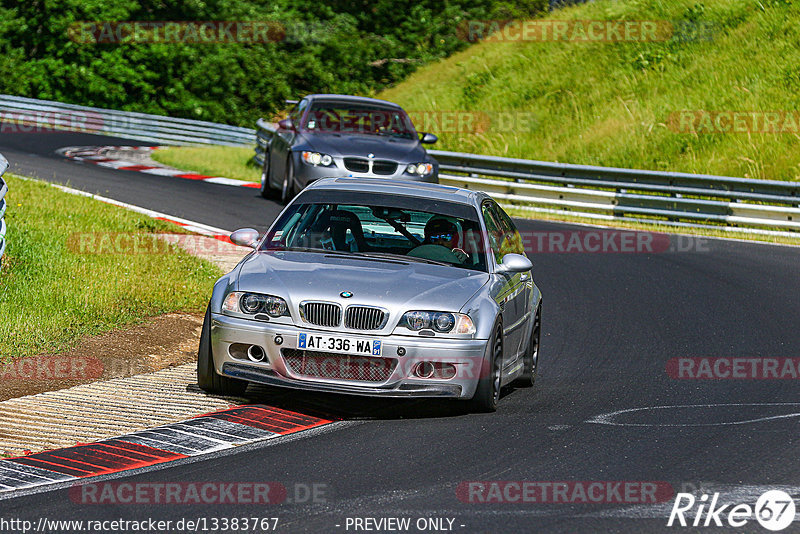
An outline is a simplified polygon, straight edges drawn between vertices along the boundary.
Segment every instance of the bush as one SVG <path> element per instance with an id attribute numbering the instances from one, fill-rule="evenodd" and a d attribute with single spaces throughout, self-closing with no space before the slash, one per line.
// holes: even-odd
<path id="1" fill-rule="evenodd" d="M 28 2 L 0 0 L 0 92 L 23 96 L 94 106 L 251 126 L 258 116 L 270 116 L 284 107 L 283 101 L 314 92 L 371 94 L 406 77 L 419 66 L 464 48 L 468 43 L 458 38 L 458 24 L 470 19 L 504 19 L 535 16 L 546 9 L 547 0 L 422 0 L 408 4 L 389 0 L 336 0 L 323 4 L 315 0 L 277 0 L 268 4 L 249 0 L 157 0 L 126 0 L 110 3 L 103 0 L 34 0 Z M 103 44 L 76 42 L 69 37 L 76 23 L 100 21 L 272 21 L 286 29 L 285 38 L 276 42 L 208 44 L 174 43 Z"/>

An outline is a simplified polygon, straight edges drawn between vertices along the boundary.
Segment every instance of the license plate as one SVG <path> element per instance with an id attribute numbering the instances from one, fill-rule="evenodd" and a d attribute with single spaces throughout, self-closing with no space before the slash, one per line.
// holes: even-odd
<path id="1" fill-rule="evenodd" d="M 305 350 L 340 353 L 345 354 L 353 354 L 367 356 L 374 356 L 378 357 L 382 355 L 382 342 L 379 340 L 373 340 L 343 336 L 320 335 L 309 333 L 299 333 L 297 340 L 297 348 Z"/>

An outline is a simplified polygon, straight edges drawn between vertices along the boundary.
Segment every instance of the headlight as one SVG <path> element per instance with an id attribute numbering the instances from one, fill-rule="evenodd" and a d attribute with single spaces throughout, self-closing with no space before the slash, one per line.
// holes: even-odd
<path id="1" fill-rule="evenodd" d="M 458 313 L 423 311 L 411 311 L 404 314 L 400 321 L 399 325 L 414 331 L 426 329 L 432 329 L 437 332 L 441 333 L 474 334 L 476 330 L 472 321 L 468 315 Z"/>
<path id="2" fill-rule="evenodd" d="M 253 315 L 259 313 L 264 313 L 272 317 L 289 316 L 288 307 L 284 299 L 276 296 L 242 292 L 231 292 L 226 298 L 222 307 L 223 311 Z"/>
<path id="3" fill-rule="evenodd" d="M 308 164 L 316 166 L 320 165 L 325 166 L 331 166 L 333 163 L 333 159 L 330 155 L 326 154 L 322 154 L 317 152 L 303 151 L 302 154 L 303 161 Z"/>
<path id="4" fill-rule="evenodd" d="M 455 318 L 453 314 L 447 313 L 439 313 L 434 316 L 433 324 L 434 330 L 441 332 L 448 332 L 452 330 L 455 325 Z"/>
<path id="5" fill-rule="evenodd" d="M 406 169 L 406 173 L 422 176 L 430 175 L 433 171 L 433 165 L 430 163 L 418 163 L 414 164 L 409 164 Z"/>

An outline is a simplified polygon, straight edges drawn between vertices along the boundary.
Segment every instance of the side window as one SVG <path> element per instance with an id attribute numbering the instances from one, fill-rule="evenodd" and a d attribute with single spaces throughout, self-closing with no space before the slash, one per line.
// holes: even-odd
<path id="1" fill-rule="evenodd" d="M 482 209 L 483 217 L 486 223 L 490 245 L 495 255 L 497 263 L 501 263 L 506 254 L 513 253 L 525 255 L 523 246 L 521 236 L 509 216 L 494 202 L 487 201 L 483 205 Z"/>
<path id="2" fill-rule="evenodd" d="M 308 105 L 308 99 L 303 99 L 290 111 L 289 117 L 294 125 L 299 128 L 300 126 L 300 121 L 304 112 Z"/>
<path id="3" fill-rule="evenodd" d="M 487 229 L 489 244 L 494 254 L 497 263 L 501 263 L 504 255 L 501 251 L 502 238 L 503 234 L 500 223 L 489 202 L 485 202 L 482 206 L 482 215 Z"/>
<path id="4" fill-rule="evenodd" d="M 503 240 L 500 247 L 502 254 L 513 253 L 525 255 L 524 248 L 520 234 L 510 217 L 496 204 L 492 204 L 492 209 L 500 223 L 503 234 Z"/>

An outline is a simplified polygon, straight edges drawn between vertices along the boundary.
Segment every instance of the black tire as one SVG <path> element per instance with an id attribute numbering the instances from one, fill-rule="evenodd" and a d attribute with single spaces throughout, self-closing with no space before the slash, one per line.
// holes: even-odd
<path id="1" fill-rule="evenodd" d="M 264 163 L 262 167 L 260 190 L 261 196 L 266 199 L 274 199 L 278 196 L 276 190 L 272 188 L 269 182 L 270 162 L 269 147 L 267 147 L 264 157 Z"/>
<path id="2" fill-rule="evenodd" d="M 200 388 L 209 393 L 228 396 L 242 396 L 247 388 L 248 382 L 219 375 L 215 370 L 214 366 L 210 335 L 210 307 L 206 312 L 202 329 L 198 352 L 198 363 L 197 370 L 198 384 Z"/>
<path id="3" fill-rule="evenodd" d="M 532 387 L 536 380 L 538 369 L 538 362 L 541 332 L 541 308 L 536 311 L 532 333 L 523 358 L 523 373 L 514 383 L 521 387 Z"/>
<path id="4" fill-rule="evenodd" d="M 502 375 L 501 363 L 502 361 L 502 329 L 499 325 L 495 331 L 491 347 L 491 360 L 483 364 L 489 368 L 483 369 L 481 373 L 476 391 L 473 397 L 470 401 L 470 410 L 474 412 L 486 413 L 495 412 L 498 405 L 500 394 L 500 386 Z"/>
<path id="5" fill-rule="evenodd" d="M 283 184 L 281 190 L 281 202 L 284 204 L 288 204 L 294 197 L 295 192 L 294 175 L 294 166 L 292 154 L 289 154 L 287 161 Z"/>

